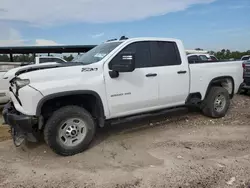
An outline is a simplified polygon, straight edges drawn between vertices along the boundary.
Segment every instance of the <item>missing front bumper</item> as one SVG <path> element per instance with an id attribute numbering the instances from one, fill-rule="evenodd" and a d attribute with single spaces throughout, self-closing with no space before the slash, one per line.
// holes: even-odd
<path id="1" fill-rule="evenodd" d="M 12 135 L 15 145 L 20 145 L 20 140 L 25 139 L 28 141 L 33 142 L 37 142 L 38 140 L 38 134 L 36 128 L 35 128 L 38 122 L 36 117 L 30 116 L 25 115 L 20 113 L 17 111 L 16 110 L 14 106 L 10 101 L 9 103 L 5 105 L 2 113 L 4 118 L 5 123 L 9 125 L 11 129 Z"/>

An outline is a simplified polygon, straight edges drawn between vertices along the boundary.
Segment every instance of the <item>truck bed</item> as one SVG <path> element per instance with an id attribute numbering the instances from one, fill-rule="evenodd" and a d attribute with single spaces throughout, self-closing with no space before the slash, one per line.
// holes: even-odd
<path id="1" fill-rule="evenodd" d="M 193 93 L 202 91 L 201 95 L 203 100 L 206 92 L 206 89 L 208 86 L 211 80 L 217 77 L 221 76 L 230 75 L 233 77 L 234 81 L 234 93 L 237 93 L 238 89 L 240 85 L 243 81 L 243 76 L 242 78 L 243 72 L 242 65 L 243 61 L 224 61 L 220 62 L 213 62 L 207 63 L 191 64 L 189 65 L 190 71 L 190 93 Z"/>

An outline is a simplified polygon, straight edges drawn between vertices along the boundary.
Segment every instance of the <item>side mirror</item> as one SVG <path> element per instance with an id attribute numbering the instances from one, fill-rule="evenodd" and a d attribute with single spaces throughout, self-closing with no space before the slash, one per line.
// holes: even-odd
<path id="1" fill-rule="evenodd" d="M 111 67 L 112 72 L 113 71 L 120 72 L 130 72 L 134 71 L 135 67 L 135 55 L 132 53 L 122 53 L 119 58 L 119 60 L 114 63 Z"/>

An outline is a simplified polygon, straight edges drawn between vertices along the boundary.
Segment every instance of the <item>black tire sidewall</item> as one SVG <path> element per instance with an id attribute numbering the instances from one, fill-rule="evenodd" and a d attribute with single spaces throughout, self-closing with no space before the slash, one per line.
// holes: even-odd
<path id="1" fill-rule="evenodd" d="M 211 97 L 209 101 L 210 103 L 210 107 L 212 114 L 213 117 L 224 117 L 228 110 L 230 105 L 230 98 L 229 94 L 227 90 L 221 87 L 219 88 L 215 87 L 217 88 L 213 88 L 215 89 L 211 91 L 212 93 L 211 92 Z M 223 110 L 219 112 L 215 110 L 214 106 L 215 100 L 218 95 L 223 95 L 225 98 L 226 102 L 225 106 Z"/>
<path id="2" fill-rule="evenodd" d="M 96 127 L 92 117 L 91 116 L 86 110 L 80 107 L 74 106 L 66 106 L 68 107 L 63 107 L 55 112 L 54 112 L 52 116 L 51 116 L 46 124 L 44 135 L 47 140 L 47 143 L 57 154 L 69 156 L 67 155 L 73 155 L 81 152 L 85 150 L 88 146 L 92 140 L 94 136 Z M 86 136 L 85 137 L 82 142 L 77 145 L 73 147 L 67 147 L 60 142 L 58 136 L 59 130 L 63 122 L 67 121 L 67 119 L 71 119 L 72 118 L 78 118 L 84 121 L 87 128 Z"/>

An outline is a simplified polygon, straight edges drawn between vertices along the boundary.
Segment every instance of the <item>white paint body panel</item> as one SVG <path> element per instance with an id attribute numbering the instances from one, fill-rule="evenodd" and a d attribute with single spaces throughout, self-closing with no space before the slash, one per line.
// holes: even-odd
<path id="1" fill-rule="evenodd" d="M 29 79 L 31 87 L 27 86 L 20 89 L 20 99 L 24 105 L 20 106 L 13 95 L 10 96 L 17 110 L 28 115 L 35 115 L 38 103 L 42 98 L 52 94 L 80 90 L 86 90 L 93 91 L 99 95 L 102 101 L 106 118 L 107 119 L 126 116 L 148 111 L 177 106 L 184 105 L 189 93 L 199 92 L 204 98 L 208 85 L 212 79 L 222 76 L 229 76 L 233 78 L 235 82 L 235 94 L 242 81 L 242 73 L 241 62 L 230 62 L 195 64 L 189 65 L 187 59 L 186 52 L 181 41 L 176 39 L 156 38 L 134 38 L 125 41 L 100 61 L 96 63 L 88 65 L 82 65 L 41 70 L 25 73 L 18 76 L 22 79 Z M 135 69 L 133 72 L 121 73 L 118 78 L 110 78 L 108 64 L 117 53 L 129 44 L 138 41 L 149 41 L 147 40 L 172 41 L 176 42 L 179 50 L 182 62 L 181 65 L 158 67 L 152 67 Z M 81 72 L 82 68 L 89 68 L 98 68 L 98 71 Z M 149 73 L 156 73 L 158 77 L 144 77 Z M 187 71 L 187 74 L 178 74 L 177 71 Z M 118 97 L 111 97 L 117 94 L 123 94 Z"/>
<path id="2" fill-rule="evenodd" d="M 186 52 L 182 43 L 180 40 L 176 40 L 177 47 L 178 47 L 181 59 L 181 65 L 158 67 L 159 81 L 159 107 L 162 108 L 177 106 L 183 105 L 189 94 L 190 87 L 189 74 L 189 66 L 186 54 Z M 184 74 L 178 74 L 179 71 L 186 71 L 186 73 Z"/>
<path id="3" fill-rule="evenodd" d="M 202 99 L 204 99 L 205 94 L 209 84 L 211 80 L 217 77 L 219 77 L 228 76 L 233 78 L 235 87 L 234 89 L 234 93 L 237 93 L 238 89 L 240 85 L 243 81 L 243 76 L 242 78 L 243 73 L 242 62 L 244 61 L 231 61 L 227 62 L 222 62 L 194 64 L 189 65 L 190 69 L 190 73 L 191 77 L 190 82 L 191 87 L 190 89 L 190 93 L 200 92 L 202 96 Z"/>
<path id="4" fill-rule="evenodd" d="M 159 86 L 157 77 L 145 77 L 146 74 L 153 71 L 152 68 L 144 68 L 140 69 L 136 69 L 135 71 L 128 73 L 120 73 L 119 77 L 115 79 L 110 78 L 107 71 L 105 71 L 105 83 L 106 87 L 107 97 L 108 106 L 110 110 L 110 118 L 118 117 L 146 111 L 149 109 L 157 106 L 158 98 L 158 94 Z M 123 93 L 123 95 L 118 97 L 112 97 L 112 95 L 118 94 Z"/>
<path id="5" fill-rule="evenodd" d="M 103 103 L 105 114 L 107 116 L 109 116 L 109 112 L 107 103 L 104 80 L 103 77 L 102 64 L 98 63 L 95 64 L 95 68 L 98 68 L 98 71 L 88 72 L 81 72 L 82 68 L 93 67 L 93 65 L 78 66 L 74 66 L 57 68 L 47 69 L 36 71 L 30 72 L 20 75 L 20 78 L 25 79 L 30 79 L 30 85 L 36 89 L 41 92 L 42 95 L 37 95 L 38 99 L 33 100 L 33 105 L 35 109 L 39 101 L 43 96 L 47 96 L 51 94 L 63 92 L 67 91 L 86 90 L 94 91 L 99 94 Z M 35 111 L 31 109 L 28 111 L 30 115 L 35 115 Z M 22 102 L 22 98 L 20 95 L 20 99 Z"/>
<path id="6" fill-rule="evenodd" d="M 22 104 L 22 106 L 19 104 L 17 100 L 13 94 L 14 93 L 9 92 L 11 99 L 13 102 L 15 106 L 16 110 L 24 114 L 29 115 L 33 115 L 35 114 L 37 105 L 40 100 L 43 96 L 40 92 L 28 86 L 26 86 L 19 90 L 19 99 L 21 100 Z M 29 95 L 26 94 L 28 93 Z"/>

